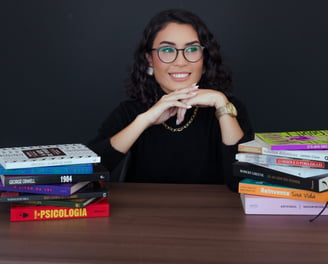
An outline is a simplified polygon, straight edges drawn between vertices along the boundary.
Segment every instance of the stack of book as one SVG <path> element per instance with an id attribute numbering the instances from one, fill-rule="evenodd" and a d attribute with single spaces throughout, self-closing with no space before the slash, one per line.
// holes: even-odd
<path id="1" fill-rule="evenodd" d="M 10 217 L 10 221 L 46 220 L 57 219 L 110 216 L 110 206 L 108 198 L 109 191 L 106 184 L 109 180 L 109 173 L 107 169 L 101 165 L 99 156 L 83 144 L 60 144 L 58 145 L 50 145 L 4 148 L 0 148 L 0 202 L 9 203 Z"/>
<path id="2" fill-rule="evenodd" d="M 239 144 L 236 156 L 236 161 L 233 165 L 233 172 L 234 176 L 243 178 L 239 184 L 239 190 L 245 214 L 297 215 L 328 215 L 328 210 L 323 210 L 326 208 L 328 200 L 328 130 L 312 130 L 310 131 L 274 132 L 255 133 L 254 140 Z"/>

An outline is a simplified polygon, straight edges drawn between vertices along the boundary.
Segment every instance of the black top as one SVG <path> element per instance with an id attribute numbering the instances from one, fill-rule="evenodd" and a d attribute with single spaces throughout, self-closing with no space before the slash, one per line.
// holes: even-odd
<path id="1" fill-rule="evenodd" d="M 215 108 L 199 108 L 197 113 L 192 123 L 187 128 L 180 132 L 173 132 L 166 129 L 162 124 L 152 126 L 145 130 L 135 143 L 130 150 L 130 162 L 127 172 L 126 181 L 133 182 L 178 183 L 228 184 L 231 189 L 236 191 L 238 181 L 232 175 L 232 163 L 235 159 L 235 154 L 237 151 L 237 144 L 232 146 L 227 146 L 222 143 L 219 123 L 215 117 Z M 146 106 L 136 101 L 129 100 L 121 103 L 110 115 L 105 121 L 100 129 L 96 138 L 90 142 L 89 147 L 102 156 L 102 162 L 111 172 L 126 155 L 117 151 L 110 145 L 109 138 L 125 127 L 134 120 L 137 115 L 147 110 Z M 242 104 L 234 98 L 228 98 L 238 110 L 238 121 L 245 134 L 244 136 L 238 143 L 252 139 L 253 133 L 246 110 Z M 184 122 L 177 127 L 182 126 L 189 121 L 194 109 L 194 108 L 187 110 Z M 175 127 L 176 115 L 165 122 L 172 127 Z"/>

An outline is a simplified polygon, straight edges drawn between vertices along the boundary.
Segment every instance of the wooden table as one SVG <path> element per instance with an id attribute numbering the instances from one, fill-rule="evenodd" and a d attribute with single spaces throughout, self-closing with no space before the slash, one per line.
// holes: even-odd
<path id="1" fill-rule="evenodd" d="M 164 263 L 186 263 L 190 264 L 211 263 L 326 263 L 328 255 L 328 217 L 322 215 L 315 222 L 309 223 L 310 216 L 244 216 L 238 194 L 230 192 L 225 186 L 215 185 L 134 184 L 130 183 L 110 183 L 111 217 L 21 222 L 9 222 L 9 215 L 2 203 L 0 214 L 0 264 L 23 263 L 90 263 L 147 263 L 151 264 Z"/>

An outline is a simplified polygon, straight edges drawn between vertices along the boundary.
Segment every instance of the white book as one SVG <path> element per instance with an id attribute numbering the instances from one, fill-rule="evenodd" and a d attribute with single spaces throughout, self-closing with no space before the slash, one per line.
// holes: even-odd
<path id="1" fill-rule="evenodd" d="M 320 161 L 328 161 L 328 150 L 272 150 L 259 143 L 254 140 L 243 143 L 238 144 L 238 151 L 241 152 L 254 153 L 270 155 L 281 156 L 293 158 L 304 159 Z"/>
<path id="2" fill-rule="evenodd" d="M 307 168 L 324 169 L 328 169 L 328 162 L 322 161 L 317 161 L 305 159 L 298 159 L 287 157 L 271 155 L 262 154 L 250 153 L 245 153 L 247 152 L 242 153 L 240 152 L 235 155 L 236 160 L 243 162 L 246 162 L 256 164 L 262 164 L 277 165 L 281 166 L 298 167 Z"/>
<path id="3" fill-rule="evenodd" d="M 322 202 L 317 202 L 298 200 L 284 198 L 270 197 L 254 195 L 246 194 L 240 194 L 240 196 L 243 208 L 245 214 L 270 215 L 318 215 L 322 210 L 325 206 L 326 203 Z M 322 212 L 322 215 L 328 215 L 328 208 Z"/>
<path id="4" fill-rule="evenodd" d="M 91 163 L 99 163 L 102 159 L 98 155 L 86 146 L 82 144 L 58 144 L 56 145 L 28 146 L 4 148 L 0 148 L 0 164 L 6 169 L 13 169 L 35 167 L 40 167 L 62 165 L 80 164 Z"/>

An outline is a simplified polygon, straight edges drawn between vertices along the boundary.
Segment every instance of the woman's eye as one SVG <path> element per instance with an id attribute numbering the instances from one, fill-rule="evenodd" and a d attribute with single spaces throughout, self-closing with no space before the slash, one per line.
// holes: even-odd
<path id="1" fill-rule="evenodd" d="M 171 47 L 162 47 L 160 50 L 160 52 L 167 53 L 171 53 L 175 52 L 175 49 Z"/>

